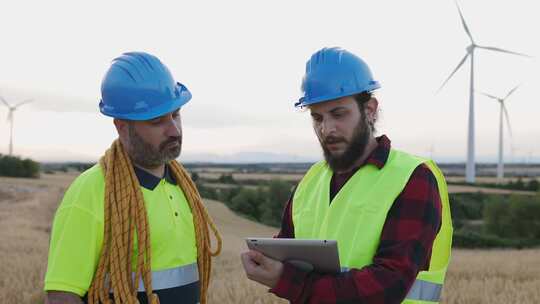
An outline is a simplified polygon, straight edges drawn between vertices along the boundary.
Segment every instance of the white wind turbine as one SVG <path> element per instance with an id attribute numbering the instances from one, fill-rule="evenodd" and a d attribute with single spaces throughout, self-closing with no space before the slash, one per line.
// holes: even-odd
<path id="1" fill-rule="evenodd" d="M 509 117 L 505 103 L 506 99 L 518 89 L 519 85 L 509 91 L 506 96 L 502 98 L 498 97 L 485 93 L 479 92 L 486 96 L 499 102 L 500 106 L 500 110 L 499 133 L 499 146 L 498 157 L 497 174 L 497 178 L 501 183 L 504 176 L 503 145 L 504 147 L 503 136 L 503 126 L 504 122 L 503 119 L 503 115 L 506 120 L 507 126 L 510 136 L 512 136 L 512 134 Z"/>
<path id="2" fill-rule="evenodd" d="M 467 149 L 466 178 L 466 182 L 471 183 L 475 183 L 475 144 L 474 111 L 474 52 L 477 48 L 492 51 L 528 57 L 528 55 L 489 46 L 482 46 L 475 43 L 457 2 L 456 3 L 457 7 L 463 27 L 471 42 L 470 46 L 467 46 L 465 55 L 452 72 L 439 88 L 437 92 L 441 90 L 468 58 L 470 58 L 470 77 L 469 100 L 468 134 Z"/>
<path id="3" fill-rule="evenodd" d="M 9 155 L 11 156 L 13 152 L 13 134 L 14 116 L 14 112 L 16 109 L 24 104 L 32 102 L 32 100 L 31 99 L 23 101 L 13 106 L 12 106 L 1 96 L 0 95 L 0 99 L 5 105 L 8 109 L 8 114 L 7 119 L 10 124 L 10 136 L 9 151 Z"/>

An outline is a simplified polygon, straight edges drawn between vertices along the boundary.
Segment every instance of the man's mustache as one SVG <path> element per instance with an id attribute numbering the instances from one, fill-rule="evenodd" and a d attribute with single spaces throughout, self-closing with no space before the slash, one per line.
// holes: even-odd
<path id="1" fill-rule="evenodd" d="M 168 144 L 175 143 L 177 142 L 180 146 L 182 142 L 182 137 L 180 136 L 178 137 L 171 137 L 165 141 L 160 144 L 160 150 L 163 150 Z"/>
<path id="2" fill-rule="evenodd" d="M 342 137 L 331 136 L 327 136 L 327 137 L 323 139 L 323 144 L 333 144 L 342 142 L 346 142 L 344 138 Z"/>

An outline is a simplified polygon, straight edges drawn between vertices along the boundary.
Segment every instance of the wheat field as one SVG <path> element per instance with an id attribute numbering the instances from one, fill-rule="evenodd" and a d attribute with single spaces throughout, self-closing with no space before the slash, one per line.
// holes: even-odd
<path id="1" fill-rule="evenodd" d="M 39 180 L 7 178 L 0 178 L 0 304 L 34 304 L 43 302 L 42 281 L 45 272 L 51 221 L 59 201 L 68 184 L 76 176 L 72 174 L 45 175 Z M 454 250 L 451 263 L 443 293 L 442 303 L 462 304 L 477 303 L 501 304 L 505 303 L 540 303 L 540 249 L 531 250 Z M 251 236 L 271 236 L 276 233 L 276 229 L 248 221 L 233 214 L 222 203 L 206 200 L 207 207 L 223 235 L 224 243 L 223 253 L 214 261 L 209 303 L 287 303 L 266 292 L 267 289 L 248 280 L 243 273 L 239 259 L 239 255 L 245 248 L 242 237 Z"/>

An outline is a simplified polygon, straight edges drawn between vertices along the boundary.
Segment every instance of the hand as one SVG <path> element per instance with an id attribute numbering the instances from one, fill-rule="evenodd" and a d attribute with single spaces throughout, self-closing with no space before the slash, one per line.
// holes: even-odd
<path id="1" fill-rule="evenodd" d="M 258 282 L 271 288 L 275 287 L 283 271 L 283 264 L 279 261 L 267 257 L 261 253 L 253 250 L 251 250 L 241 254 L 241 260 L 248 279 Z"/>

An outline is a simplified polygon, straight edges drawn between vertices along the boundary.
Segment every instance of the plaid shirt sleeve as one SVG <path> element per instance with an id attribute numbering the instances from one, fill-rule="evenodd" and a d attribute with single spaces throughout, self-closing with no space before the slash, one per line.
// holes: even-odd
<path id="1" fill-rule="evenodd" d="M 397 197 L 388 214 L 383 229 L 379 246 L 374 257 L 372 264 L 360 269 L 355 269 L 336 275 L 323 275 L 312 272 L 304 272 L 285 262 L 284 271 L 277 285 L 269 291 L 280 297 L 287 299 L 292 303 L 401 303 L 414 282 L 419 271 L 427 269 L 429 265 L 432 244 L 440 227 L 441 219 L 441 204 L 436 179 L 427 166 L 423 165 L 416 168 L 401 194 Z M 294 229 L 292 221 L 292 195 L 284 210 L 282 226 L 277 238 L 294 238 Z"/>

